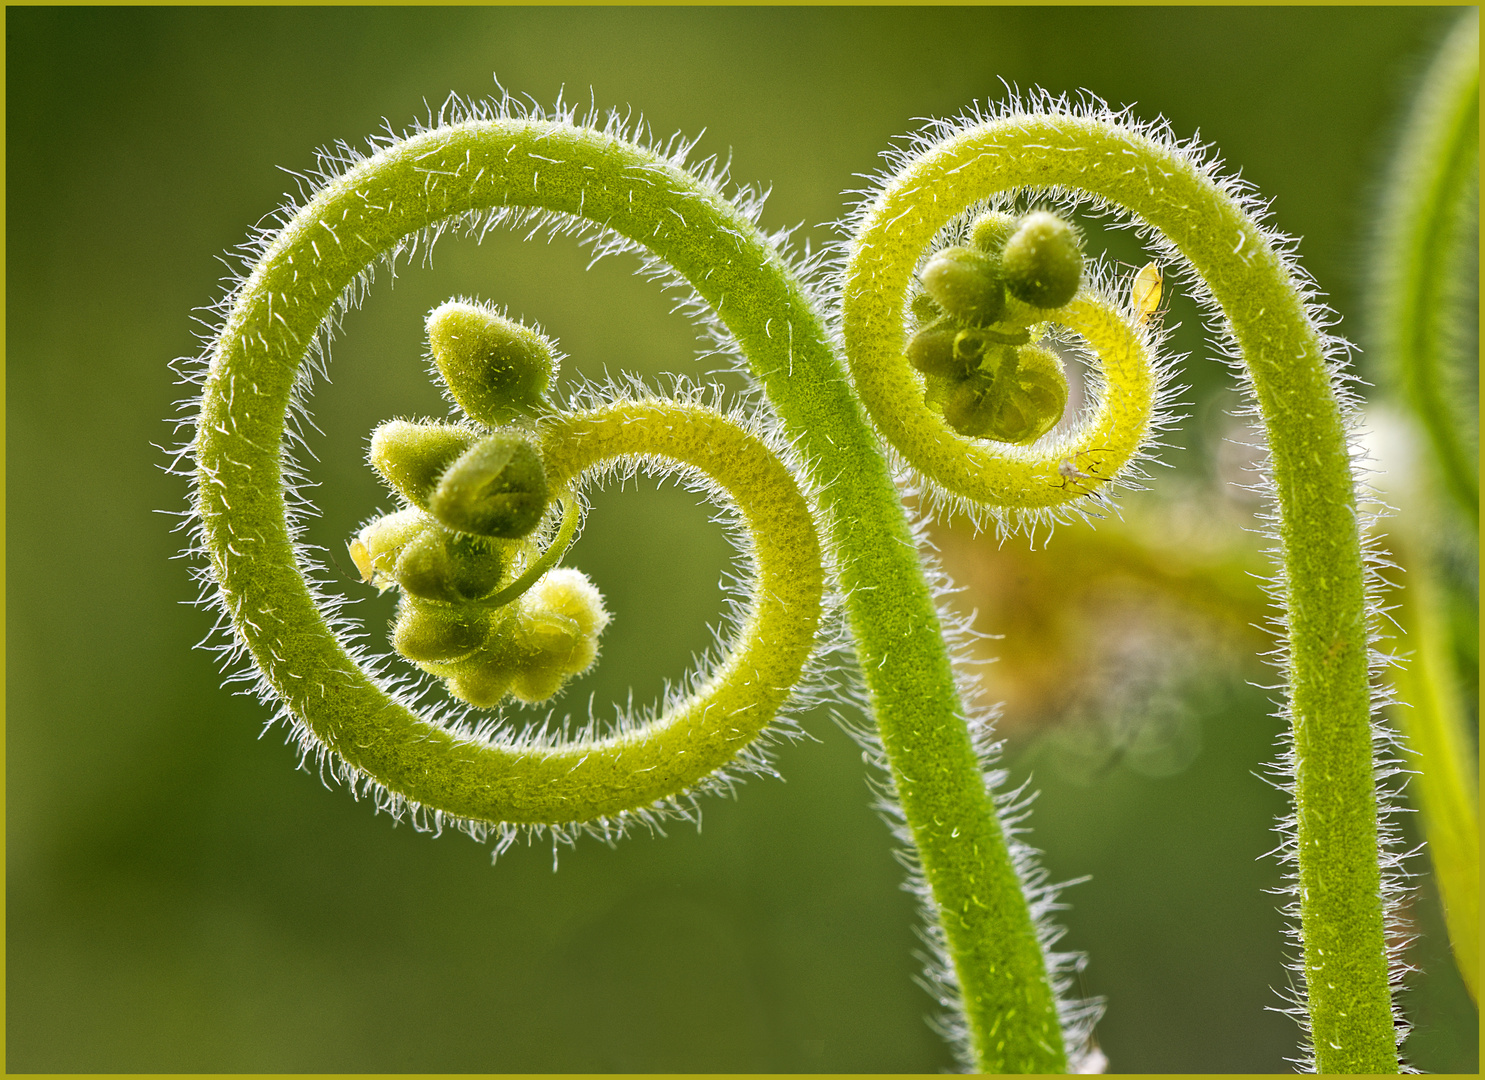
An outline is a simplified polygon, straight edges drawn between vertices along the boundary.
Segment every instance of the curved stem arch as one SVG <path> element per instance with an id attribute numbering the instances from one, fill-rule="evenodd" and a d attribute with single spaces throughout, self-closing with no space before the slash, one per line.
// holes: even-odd
<path id="1" fill-rule="evenodd" d="M 224 607 L 276 693 L 313 726 L 316 739 L 357 763 L 399 744 L 408 761 L 398 783 L 432 776 L 434 758 L 450 754 L 373 685 L 338 644 L 297 569 L 283 496 L 280 446 L 295 381 L 314 335 L 373 260 L 395 253 L 407 237 L 499 208 L 537 208 L 585 219 L 641 244 L 688 281 L 735 337 L 810 473 L 866 686 L 892 775 L 962 994 L 973 1064 L 981 1071 L 1057 1072 L 1066 1069 L 1067 1055 L 1041 942 L 969 732 L 932 594 L 885 457 L 834 353 L 816 304 L 756 225 L 707 181 L 623 139 L 553 121 L 495 118 L 445 126 L 395 143 L 328 182 L 273 240 L 238 293 L 210 359 L 196 439 L 197 511 Z"/>
<path id="2" fill-rule="evenodd" d="M 606 224 L 652 239 L 671 224 L 666 182 L 676 171 L 611 139 L 559 125 L 511 121 L 442 129 L 396 145 L 329 184 L 284 227 L 240 289 L 210 359 L 195 441 L 197 513 L 223 605 L 270 687 L 323 746 L 397 795 L 451 816 L 484 822 L 565 823 L 621 814 L 681 795 L 731 759 L 783 706 L 814 646 L 823 589 L 820 550 L 809 508 L 788 470 L 762 442 L 713 412 L 670 402 L 629 402 L 546 421 L 542 431 L 552 482 L 565 485 L 606 460 L 625 455 L 674 460 L 709 474 L 734 499 L 752 531 L 761 584 L 739 646 L 692 697 L 650 730 L 537 751 L 461 738 L 416 716 L 377 685 L 338 641 L 298 567 L 284 494 L 281 444 L 297 378 L 314 337 L 369 265 L 414 235 L 456 215 L 511 205 L 595 213 Z M 714 227 L 703 235 L 710 248 L 692 258 L 738 261 L 748 241 L 732 231 Z M 582 159 L 554 169 L 552 157 L 565 151 Z M 635 174 L 627 190 L 615 181 L 628 169 Z M 584 174 L 606 164 L 597 184 Z M 648 193 L 648 205 L 636 207 L 635 192 Z"/>
<path id="3" fill-rule="evenodd" d="M 966 127 L 909 158 L 863 211 L 846 267 L 843 315 L 847 354 L 861 384 L 902 363 L 904 300 L 916 263 L 939 229 L 980 199 L 1019 189 L 1074 191 L 1117 205 L 1158 231 L 1190 264 L 1221 310 L 1251 382 L 1268 439 L 1276 501 L 1294 771 L 1296 890 L 1307 1001 L 1317 1066 L 1325 1073 L 1394 1072 L 1398 1067 L 1387 970 L 1372 739 L 1367 605 L 1346 414 L 1323 335 L 1309 314 L 1294 272 L 1242 203 L 1184 150 L 1096 116 L 1016 114 Z"/>

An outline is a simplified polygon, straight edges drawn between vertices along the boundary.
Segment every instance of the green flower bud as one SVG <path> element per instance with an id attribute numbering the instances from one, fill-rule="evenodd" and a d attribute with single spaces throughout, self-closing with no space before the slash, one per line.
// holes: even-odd
<path id="1" fill-rule="evenodd" d="M 917 328 L 925 328 L 930 324 L 942 318 L 944 314 L 935 301 L 925 292 L 918 292 L 913 295 L 909 305 L 914 324 Z"/>
<path id="2" fill-rule="evenodd" d="M 955 363 L 965 375 L 975 371 L 992 373 L 1000 368 L 1006 357 L 1014 354 L 1014 350 L 1006 347 L 1028 344 L 1030 337 L 1029 333 L 1023 330 L 1005 332 L 975 327 L 956 331 L 953 341 L 953 354 Z"/>
<path id="3" fill-rule="evenodd" d="M 1004 288 L 994 260 L 983 253 L 962 247 L 951 247 L 939 251 L 930 259 L 919 277 L 926 292 L 948 315 L 963 322 L 982 324 L 995 322 L 1002 316 L 1004 309 Z"/>
<path id="4" fill-rule="evenodd" d="M 416 662 L 445 662 L 467 656 L 479 648 L 489 634 L 490 614 L 477 608 L 454 608 L 430 604 L 411 596 L 405 596 L 399 606 L 392 639 L 393 646 L 400 655 Z"/>
<path id="5" fill-rule="evenodd" d="M 955 360 L 966 375 L 978 372 L 991 377 L 1000 370 L 1006 357 L 1014 352 L 998 342 L 997 336 L 975 328 L 958 331 L 955 337 L 953 348 Z"/>
<path id="6" fill-rule="evenodd" d="M 504 564 L 502 554 L 492 543 L 484 538 L 453 532 L 426 518 L 427 528 L 403 545 L 397 558 L 394 570 L 396 581 L 406 592 L 424 599 L 450 603 L 459 603 L 487 596 L 499 586 Z"/>
<path id="7" fill-rule="evenodd" d="M 417 423 L 393 419 L 380 425 L 372 435 L 369 460 L 390 486 L 415 506 L 427 509 L 429 497 L 445 470 L 474 444 L 478 436 L 471 429 L 444 423 Z"/>
<path id="8" fill-rule="evenodd" d="M 1017 436 L 1008 417 L 1003 421 L 1007 434 L 1004 441 L 1025 445 L 1036 441 L 1057 425 L 1065 413 L 1069 390 L 1066 376 L 1059 358 L 1049 349 L 1037 345 L 1019 349 L 1019 362 L 1013 385 L 1007 388 L 1008 405 L 1020 409 L 1024 418 L 1024 425 Z"/>
<path id="9" fill-rule="evenodd" d="M 972 438 L 991 437 L 995 416 L 995 403 L 991 397 L 994 377 L 975 375 L 952 390 L 944 400 L 943 413 L 945 422 L 958 433 Z"/>
<path id="10" fill-rule="evenodd" d="M 909 340 L 906 350 L 906 358 L 915 369 L 926 374 L 953 377 L 964 377 L 969 370 L 956 354 L 955 339 L 960 332 L 952 325 L 934 325 L 919 331 Z"/>
<path id="11" fill-rule="evenodd" d="M 598 636 L 611 620 L 603 605 L 602 596 L 583 573 L 570 567 L 549 572 L 522 600 L 515 639 L 517 646 L 527 652 L 511 685 L 511 692 L 520 700 L 530 703 L 544 701 L 556 694 L 568 679 L 585 671 L 596 658 Z"/>
<path id="12" fill-rule="evenodd" d="M 538 411 L 558 366 L 552 344 L 541 334 L 478 305 L 451 300 L 430 312 L 426 325 L 430 347 L 437 366 L 456 401 L 470 417 L 492 428 Z"/>
<path id="13" fill-rule="evenodd" d="M 541 458 L 530 442 L 514 431 L 501 431 L 480 440 L 447 469 L 429 499 L 428 510 L 450 529 L 490 537 L 516 538 L 529 534 L 539 522 L 550 498 Z"/>
<path id="14" fill-rule="evenodd" d="M 443 540 L 444 529 L 437 528 L 421 532 L 402 548 L 396 563 L 396 580 L 405 593 L 427 600 L 450 602 L 458 598 L 450 581 L 451 569 Z"/>
<path id="15" fill-rule="evenodd" d="M 1040 346 L 1019 348 L 1004 347 L 999 368 L 993 372 L 982 370 L 951 391 L 944 399 L 943 413 L 946 424 L 963 435 L 1020 445 L 1033 443 L 1057 425 L 1065 411 L 1068 392 L 1066 379 L 1056 355 Z"/>
<path id="16" fill-rule="evenodd" d="M 1006 244 L 1000 261 L 1006 287 L 1013 296 L 1037 308 L 1048 309 L 1063 306 L 1073 298 L 1081 284 L 1083 261 L 1080 239 L 1070 224 L 1048 212 L 1033 212 L 1022 219 L 1020 226 Z"/>
<path id="17" fill-rule="evenodd" d="M 508 657 L 480 655 L 461 662 L 446 679 L 446 686 L 453 696 L 477 708 L 494 708 L 500 705 L 510 692 L 516 672 Z"/>
<path id="18" fill-rule="evenodd" d="M 355 538 L 348 545 L 350 555 L 361 574 L 363 581 L 373 584 L 382 592 L 396 583 L 395 566 L 404 546 L 422 533 L 432 522 L 422 511 L 412 508 L 379 518 L 363 527 Z"/>
<path id="19" fill-rule="evenodd" d="M 970 228 L 971 242 L 976 249 L 991 255 L 998 255 L 1016 230 L 1016 219 L 1010 214 L 992 211 L 983 214 L 976 218 Z"/>
<path id="20" fill-rule="evenodd" d="M 445 540 L 445 549 L 450 565 L 450 581 L 455 591 L 464 599 L 472 600 L 484 598 L 494 592 L 501 583 L 506 564 L 505 549 L 513 545 L 499 541 L 462 532 L 449 532 Z"/>

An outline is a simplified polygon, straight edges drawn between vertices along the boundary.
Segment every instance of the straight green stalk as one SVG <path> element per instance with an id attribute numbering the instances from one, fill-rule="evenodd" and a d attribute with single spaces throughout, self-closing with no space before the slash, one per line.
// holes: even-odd
<path id="1" fill-rule="evenodd" d="M 1394 710 L 1410 750 L 1411 788 L 1422 814 L 1423 824 L 1455 960 L 1470 996 L 1478 1003 L 1479 949 L 1479 862 L 1478 781 L 1473 768 L 1474 753 L 1451 646 L 1448 622 L 1434 573 L 1425 559 L 1409 558 L 1406 588 L 1401 591 L 1396 617 L 1412 653 L 1392 678 L 1403 707 Z"/>

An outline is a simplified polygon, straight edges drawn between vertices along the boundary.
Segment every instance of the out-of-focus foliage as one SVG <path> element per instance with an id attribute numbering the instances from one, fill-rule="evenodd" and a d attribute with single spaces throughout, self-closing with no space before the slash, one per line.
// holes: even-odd
<path id="1" fill-rule="evenodd" d="M 449 92 L 488 94 L 493 71 L 514 91 L 634 106 L 659 133 L 704 131 L 699 153 L 731 154 L 736 177 L 774 187 L 764 222 L 821 245 L 848 189 L 896 134 L 1013 85 L 1092 91 L 1210 139 L 1263 192 L 1343 319 L 1357 317 L 1371 194 L 1414 73 L 1452 14 L 1437 9 L 12 9 L 7 12 L 8 454 L 8 1067 L 13 1071 L 937 1071 L 950 1062 L 916 986 L 912 904 L 870 802 L 858 749 L 822 714 L 806 725 L 817 739 L 779 751 L 785 783 L 757 782 L 704 806 L 705 829 L 561 852 L 515 849 L 497 865 L 464 837 L 421 837 L 291 769 L 293 755 L 255 701 L 225 696 L 207 656 L 189 649 L 207 630 L 168 529 L 185 487 L 158 470 L 176 395 L 165 363 L 196 348 L 186 313 L 216 297 L 222 252 L 275 206 L 318 146 L 410 121 Z M 1068 943 L 1092 953 L 1083 989 L 1112 1001 L 1098 1037 L 1115 1071 L 1276 1071 L 1296 1041 L 1290 1022 L 1264 1010 L 1284 983 L 1270 826 L 1283 801 L 1252 774 L 1273 758 L 1278 725 L 1249 655 L 1254 597 L 1239 573 L 1255 555 L 1231 532 L 1204 555 L 1166 558 L 1141 532 L 1218 500 L 1229 378 L 1201 343 L 1196 309 L 1167 282 L 1194 418 L 1153 498 L 1096 541 L 1070 529 L 1035 554 L 946 537 L 945 562 L 974 590 L 993 563 L 984 610 L 1015 596 L 1016 618 L 984 624 L 1005 675 L 1009 765 L 1041 788 L 1032 837 L 1056 877 L 1094 876 L 1069 892 Z M 494 235 L 483 246 L 446 240 L 432 260 L 380 278 L 365 309 L 350 316 L 315 402 L 313 540 L 332 552 L 351 588 L 343 541 L 385 501 L 363 459 L 365 433 L 386 416 L 443 414 L 421 357 L 424 315 L 451 295 L 479 295 L 551 330 L 579 372 L 697 370 L 691 334 L 664 296 L 615 259 L 587 271 L 582 250 Z M 565 708 L 653 698 L 707 640 L 729 551 L 705 510 L 671 488 L 602 495 L 575 554 L 615 611 L 599 665 L 567 692 Z M 1413 1062 L 1426 1070 L 1474 1071 L 1477 1018 L 1453 972 L 1428 877 L 1414 902 Z M 1088 246 L 1138 267 L 1146 261 L 1127 235 L 1089 227 Z M 1120 681 L 1140 657 L 1180 657 L 1178 677 Z M 1154 626 L 1150 650 L 1109 648 L 1107 627 Z M 1107 591 L 1074 588 L 1093 551 L 1108 552 Z M 1123 711 L 1093 716 L 1084 687 L 1094 675 Z M 387 598 L 359 607 L 374 641 L 393 613 Z M 1040 631 L 1072 610 L 1104 621 Z"/>
<path id="2" fill-rule="evenodd" d="M 1370 373 L 1386 388 L 1369 416 L 1382 496 L 1396 511 L 1377 525 L 1381 543 L 1404 575 L 1394 599 L 1406 657 L 1392 675 L 1399 702 L 1392 712 L 1406 742 L 1414 775 L 1410 795 L 1420 814 L 1458 968 L 1472 997 L 1478 1002 L 1479 932 L 1478 717 L 1479 631 L 1478 415 L 1479 267 L 1479 10 L 1465 9 L 1421 80 L 1392 161 L 1373 248 L 1368 344 Z"/>

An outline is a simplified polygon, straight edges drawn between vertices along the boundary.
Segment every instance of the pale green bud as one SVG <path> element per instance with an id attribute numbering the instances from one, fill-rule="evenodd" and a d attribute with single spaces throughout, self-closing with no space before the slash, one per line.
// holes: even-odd
<path id="1" fill-rule="evenodd" d="M 956 355 L 955 340 L 959 332 L 958 328 L 951 324 L 941 324 L 928 327 L 919 331 L 909 340 L 906 350 L 906 357 L 911 366 L 925 374 L 952 377 L 964 377 L 969 369 Z"/>
<path id="2" fill-rule="evenodd" d="M 427 528 L 403 545 L 395 565 L 396 582 L 406 591 L 424 599 L 455 603 L 477 599 L 489 595 L 499 585 L 504 564 L 503 554 L 493 542 L 480 537 L 453 532 L 426 518 Z"/>
<path id="3" fill-rule="evenodd" d="M 1070 301 L 1077 292 L 1082 281 L 1083 259 L 1080 239 L 1071 225 L 1051 213 L 1038 211 L 1028 214 L 1006 244 L 1000 261 L 1006 288 L 1013 296 L 1035 307 L 1045 309 L 1061 307 Z"/>
<path id="4" fill-rule="evenodd" d="M 970 437 L 988 437 L 995 420 L 995 403 L 990 396 L 993 379 L 986 376 L 976 376 L 965 381 L 950 391 L 944 399 L 943 414 L 945 422 L 958 433 Z"/>
<path id="5" fill-rule="evenodd" d="M 1000 319 L 1004 311 L 1004 288 L 994 260 L 982 252 L 962 247 L 949 247 L 938 252 L 928 261 L 919 277 L 925 291 L 948 315 L 963 322 L 981 324 L 992 323 Z"/>
<path id="6" fill-rule="evenodd" d="M 505 656 L 478 656 L 461 662 L 447 678 L 446 684 L 450 693 L 457 698 L 477 708 L 496 708 L 510 692 L 516 671 Z"/>
<path id="7" fill-rule="evenodd" d="M 1009 214 L 993 211 L 982 214 L 975 219 L 970 228 L 971 243 L 974 247 L 987 254 L 998 255 L 1016 230 L 1016 218 Z"/>
<path id="8" fill-rule="evenodd" d="M 1013 355 L 1014 351 L 999 343 L 981 329 L 969 328 L 958 332 L 954 338 L 953 347 L 955 362 L 966 375 L 977 373 L 992 376 L 1002 367 L 1007 357 Z"/>
<path id="9" fill-rule="evenodd" d="M 448 468 L 429 499 L 428 508 L 433 515 L 451 529 L 489 537 L 516 538 L 529 534 L 540 521 L 550 498 L 542 461 L 531 443 L 515 431 L 501 431 L 480 440 Z"/>
<path id="10" fill-rule="evenodd" d="M 404 546 L 418 536 L 433 523 L 421 510 L 407 509 L 378 519 L 366 525 L 348 545 L 350 555 L 365 582 L 371 583 L 383 591 L 397 583 L 394 574 L 397 561 Z"/>
<path id="11" fill-rule="evenodd" d="M 600 593 L 584 574 L 575 569 L 561 568 L 550 572 L 522 599 L 516 636 L 516 645 L 529 654 L 521 664 L 510 690 L 518 698 L 529 703 L 544 701 L 557 693 L 568 679 L 585 671 L 596 658 L 598 637 L 610 620 Z"/>
<path id="12" fill-rule="evenodd" d="M 445 662 L 469 655 L 479 648 L 489 633 L 490 614 L 477 608 L 444 606 L 427 603 L 406 594 L 399 606 L 392 639 L 393 646 L 402 657 L 419 662 Z"/>
<path id="13" fill-rule="evenodd" d="M 1061 419 L 1066 407 L 1068 389 L 1065 375 L 1055 354 L 1037 345 L 1018 348 L 1002 347 L 998 368 L 978 372 L 948 393 L 944 398 L 943 415 L 947 424 L 963 435 L 1019 445 L 1030 444 L 1049 432 Z"/>
<path id="14" fill-rule="evenodd" d="M 477 434 L 466 427 L 437 422 L 417 423 L 401 420 L 391 420 L 380 425 L 372 435 L 369 457 L 370 462 L 388 483 L 414 505 L 426 509 L 429 497 L 446 469 L 476 442 Z"/>
<path id="15" fill-rule="evenodd" d="M 451 601 L 458 598 L 449 581 L 451 570 L 442 537 L 446 530 L 436 527 L 423 531 L 403 546 L 396 563 L 396 580 L 404 592 L 426 600 Z"/>
<path id="16" fill-rule="evenodd" d="M 944 314 L 932 297 L 925 292 L 916 292 L 910 302 L 910 310 L 914 325 L 921 329 L 942 318 Z"/>
<path id="17" fill-rule="evenodd" d="M 452 585 L 461 598 L 472 600 L 489 596 L 500 585 L 506 562 L 506 549 L 514 546 L 508 543 L 463 532 L 448 532 L 445 541 L 445 551 L 450 564 Z"/>
<path id="18" fill-rule="evenodd" d="M 436 365 L 457 402 L 470 417 L 494 428 L 538 411 L 556 370 L 556 357 L 551 343 L 541 334 L 484 307 L 460 301 L 448 301 L 429 314 L 426 326 L 430 346 Z"/>

